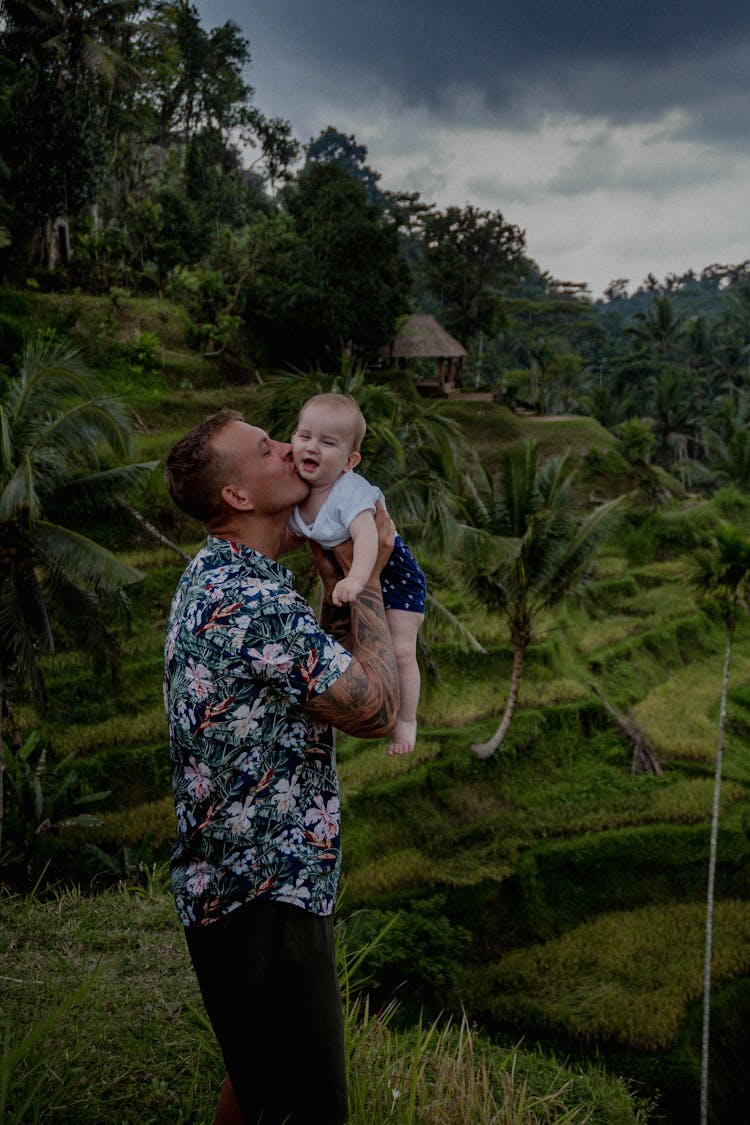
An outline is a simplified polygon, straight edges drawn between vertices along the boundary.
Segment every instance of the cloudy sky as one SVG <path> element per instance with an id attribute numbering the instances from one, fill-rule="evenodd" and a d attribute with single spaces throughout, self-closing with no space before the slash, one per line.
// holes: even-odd
<path id="1" fill-rule="evenodd" d="M 651 270 L 659 278 L 716 263 L 737 264 L 750 256 L 750 7 L 741 0 L 685 0 L 681 3 L 598 0 L 465 0 L 460 4 L 437 0 L 199 0 L 197 7 L 207 28 L 233 19 L 250 43 L 253 62 L 248 76 L 264 113 L 289 119 L 296 136 L 305 143 L 330 124 L 368 146 L 368 163 L 381 173 L 385 189 L 415 191 L 440 207 L 469 203 L 495 211 L 526 230 L 528 254 L 558 279 L 586 282 L 597 296 L 613 278 L 627 278 L 633 291 Z"/>

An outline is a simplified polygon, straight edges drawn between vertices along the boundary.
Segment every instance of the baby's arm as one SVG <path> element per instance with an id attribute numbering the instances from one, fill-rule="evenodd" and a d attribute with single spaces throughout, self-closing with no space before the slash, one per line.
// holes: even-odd
<path id="1" fill-rule="evenodd" d="M 376 561 L 379 546 L 377 530 L 372 510 L 364 510 L 354 517 L 348 529 L 353 542 L 353 561 L 348 575 L 337 583 L 332 594 L 332 599 L 335 605 L 347 604 L 355 600 L 359 593 L 363 590 L 369 579 Z"/>

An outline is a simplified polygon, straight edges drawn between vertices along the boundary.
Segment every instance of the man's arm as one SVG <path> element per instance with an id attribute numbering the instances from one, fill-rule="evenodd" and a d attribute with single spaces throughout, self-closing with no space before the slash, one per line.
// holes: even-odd
<path id="1" fill-rule="evenodd" d="M 336 606 L 331 599 L 336 580 L 339 576 L 318 547 L 315 552 L 324 588 L 320 618 L 321 626 L 349 649 L 353 657 L 349 667 L 328 690 L 308 701 L 304 709 L 344 731 L 365 738 L 385 737 L 391 732 L 397 716 L 400 698 L 398 671 L 382 599 L 379 575 L 393 548 L 394 532 L 392 523 L 379 503 L 376 515 L 380 546 L 374 570 L 356 601 L 343 606 Z M 351 542 L 342 549 L 336 548 L 337 558 L 346 572 L 351 562 Z"/>

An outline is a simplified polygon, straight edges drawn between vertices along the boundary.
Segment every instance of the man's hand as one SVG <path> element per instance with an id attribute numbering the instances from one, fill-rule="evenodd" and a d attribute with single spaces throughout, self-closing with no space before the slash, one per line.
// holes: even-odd
<path id="1" fill-rule="evenodd" d="M 342 577 L 342 573 L 330 553 L 313 540 L 307 540 L 323 586 L 323 602 L 331 602 L 333 588 Z"/>

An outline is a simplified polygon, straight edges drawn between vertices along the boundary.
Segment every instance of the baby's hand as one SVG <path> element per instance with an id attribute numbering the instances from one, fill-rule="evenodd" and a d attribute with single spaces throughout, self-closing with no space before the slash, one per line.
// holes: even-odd
<path id="1" fill-rule="evenodd" d="M 364 587 L 363 583 L 351 577 L 346 577 L 337 582 L 332 593 L 332 600 L 335 605 L 339 606 L 353 602 Z"/>

